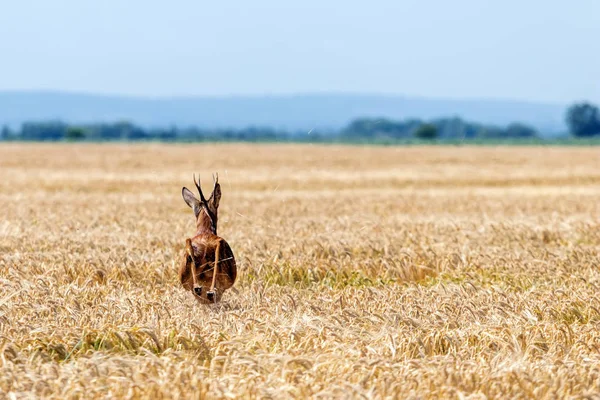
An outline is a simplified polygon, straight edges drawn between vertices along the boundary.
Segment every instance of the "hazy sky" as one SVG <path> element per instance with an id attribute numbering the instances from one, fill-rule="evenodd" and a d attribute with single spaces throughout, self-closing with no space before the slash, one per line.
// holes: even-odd
<path id="1" fill-rule="evenodd" d="M 316 0 L 289 1 L 275 0 L 202 1 L 198 0 L 20 0 L 4 1 L 0 9 L 0 89 L 45 89 L 157 96 L 190 95 L 271 94 L 309 92 L 368 92 L 443 97 L 511 98 L 552 102 L 568 102 L 581 99 L 600 101 L 600 0 L 372 0 L 368 1 Z"/>

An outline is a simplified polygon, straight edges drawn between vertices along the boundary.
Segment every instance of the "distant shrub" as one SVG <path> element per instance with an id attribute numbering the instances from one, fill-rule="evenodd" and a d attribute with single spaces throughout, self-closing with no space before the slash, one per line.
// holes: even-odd
<path id="1" fill-rule="evenodd" d="M 416 138 L 424 140 L 431 140 L 436 139 L 438 135 L 438 131 L 436 126 L 432 124 L 426 123 L 421 125 L 415 130 L 414 135 Z"/>
<path id="2" fill-rule="evenodd" d="M 77 141 L 85 139 L 86 135 L 86 132 L 84 128 L 73 126 L 71 126 L 66 129 L 65 135 L 65 139 L 69 141 Z"/>

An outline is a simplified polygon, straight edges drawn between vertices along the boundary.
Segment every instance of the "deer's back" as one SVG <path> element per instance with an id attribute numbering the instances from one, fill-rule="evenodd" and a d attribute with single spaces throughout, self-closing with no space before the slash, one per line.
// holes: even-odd
<path id="1" fill-rule="evenodd" d="M 218 272 L 216 280 L 216 285 L 219 289 L 224 290 L 230 288 L 234 284 L 237 274 L 236 262 L 232 251 L 228 243 L 222 238 L 213 234 L 202 234 L 192 238 L 191 240 L 197 272 L 197 279 L 201 286 L 210 286 L 213 275 L 213 271 L 217 248 L 219 248 L 219 255 Z M 191 259 L 186 252 L 185 257 L 186 266 L 191 266 Z"/>

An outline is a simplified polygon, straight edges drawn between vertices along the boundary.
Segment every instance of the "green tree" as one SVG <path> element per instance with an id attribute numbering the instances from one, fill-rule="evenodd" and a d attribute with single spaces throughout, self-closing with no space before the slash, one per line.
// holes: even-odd
<path id="1" fill-rule="evenodd" d="M 586 102 L 574 104 L 568 108 L 566 115 L 566 122 L 572 135 L 580 137 L 585 137 L 597 135 L 600 135 L 600 112 L 597 106 Z"/>
<path id="2" fill-rule="evenodd" d="M 74 126 L 69 126 L 66 130 L 65 135 L 65 139 L 69 141 L 78 141 L 83 139 L 86 137 L 86 133 L 85 129 L 80 127 Z"/>
<path id="3" fill-rule="evenodd" d="M 438 135 L 438 131 L 436 126 L 432 124 L 426 123 L 421 125 L 415 130 L 414 135 L 417 138 L 425 140 L 431 140 L 436 139 Z"/>
<path id="4" fill-rule="evenodd" d="M 341 132 L 341 136 L 347 138 L 356 139 L 399 138 L 406 138 L 411 136 L 411 131 L 415 129 L 423 122 L 418 120 L 395 121 L 384 118 L 360 118 L 352 121 Z"/>
<path id="5" fill-rule="evenodd" d="M 0 140 L 10 140 L 12 137 L 12 132 L 10 128 L 6 125 L 4 125 L 0 133 Z"/>
<path id="6" fill-rule="evenodd" d="M 520 123 L 512 123 L 506 128 L 505 137 L 510 138 L 533 138 L 537 137 L 537 133 L 534 128 L 524 124 Z"/>
<path id="7" fill-rule="evenodd" d="M 25 122 L 21 125 L 21 129 L 19 135 L 19 139 L 24 140 L 30 140 L 55 141 L 64 139 L 66 130 L 69 127 L 65 123 L 58 121 L 48 121 L 44 122 Z"/>

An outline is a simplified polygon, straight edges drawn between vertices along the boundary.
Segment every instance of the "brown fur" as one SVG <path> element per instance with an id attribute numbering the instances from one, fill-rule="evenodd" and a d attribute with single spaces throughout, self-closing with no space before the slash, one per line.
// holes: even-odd
<path id="1" fill-rule="evenodd" d="M 200 195 L 200 201 L 186 188 L 182 188 L 182 195 L 187 204 L 193 209 L 196 217 L 196 236 L 186 239 L 186 244 L 179 271 L 179 275 L 182 286 L 193 294 L 196 299 L 202 303 L 215 303 L 220 301 L 224 291 L 232 287 L 236 280 L 237 270 L 234 255 L 228 243 L 222 238 L 217 235 L 217 214 L 221 193 L 217 175 L 215 179 L 215 186 L 211 195 L 207 201 L 204 197 L 199 184 L 194 181 Z"/>

